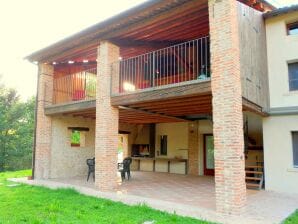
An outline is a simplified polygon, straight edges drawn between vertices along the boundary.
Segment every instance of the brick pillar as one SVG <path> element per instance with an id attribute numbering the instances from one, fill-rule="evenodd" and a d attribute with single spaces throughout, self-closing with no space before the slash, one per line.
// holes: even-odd
<path id="1" fill-rule="evenodd" d="M 119 48 L 108 41 L 102 41 L 98 49 L 97 85 L 96 102 L 96 128 L 95 151 L 96 166 L 95 167 L 95 185 L 101 190 L 109 190 L 115 187 L 117 183 L 117 163 L 118 133 L 119 111 L 117 107 L 111 106 L 111 70 L 111 63 L 117 61 L 119 57 Z"/>
<path id="2" fill-rule="evenodd" d="M 198 148 L 199 144 L 198 139 L 198 122 L 189 122 L 188 125 L 188 167 L 188 174 L 194 175 L 198 175 Z"/>
<path id="3" fill-rule="evenodd" d="M 215 157 L 215 175 L 216 203 L 217 211 L 228 214 L 238 214 L 242 212 L 246 201 L 246 192 L 244 162 L 244 154 L 243 121 L 242 106 L 241 83 L 238 28 L 237 17 L 237 1 L 233 0 L 209 0 L 209 11 L 211 46 L 211 68 L 212 72 L 211 79 L 211 83 L 213 99 L 213 126 Z"/>
<path id="4" fill-rule="evenodd" d="M 52 65 L 42 64 L 38 64 L 38 90 L 37 101 L 36 122 L 35 157 L 34 178 L 39 179 L 46 179 L 50 177 L 50 170 L 51 148 L 51 136 L 52 130 L 51 117 L 45 115 L 44 111 L 44 107 L 52 104 L 53 88 L 53 76 L 54 70 Z"/>

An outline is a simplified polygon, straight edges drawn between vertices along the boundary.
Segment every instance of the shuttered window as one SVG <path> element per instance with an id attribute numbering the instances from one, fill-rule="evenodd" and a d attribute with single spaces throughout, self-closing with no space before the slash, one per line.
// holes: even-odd
<path id="1" fill-rule="evenodd" d="M 294 63 L 292 63 L 288 64 L 289 74 L 289 90 L 292 91 L 297 91 L 298 89 L 298 62 Z"/>
<path id="2" fill-rule="evenodd" d="M 294 131 L 296 132 L 292 132 L 292 136 L 293 152 L 293 159 L 294 167 L 298 167 L 298 131 Z"/>

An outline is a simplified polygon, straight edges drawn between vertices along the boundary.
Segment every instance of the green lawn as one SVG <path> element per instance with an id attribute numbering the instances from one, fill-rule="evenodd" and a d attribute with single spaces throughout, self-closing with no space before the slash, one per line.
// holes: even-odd
<path id="1" fill-rule="evenodd" d="M 285 220 L 283 224 L 297 224 L 298 222 L 298 210 L 296 210 L 296 212 Z"/>
<path id="2" fill-rule="evenodd" d="M 41 187 L 24 185 L 12 186 L 8 186 L 15 183 L 8 182 L 6 178 L 27 176 L 32 174 L 28 169 L 24 171 L 10 172 L 0 173 L 0 224 L 5 223 L 31 223 L 35 224 L 40 223 L 111 223 L 120 224 L 131 223 L 140 224 L 146 221 L 156 221 L 153 223 L 181 223 L 186 224 L 190 223 L 194 224 L 198 223 L 202 224 L 207 222 L 197 220 L 191 218 L 178 216 L 174 214 L 170 214 L 152 209 L 144 205 L 134 206 L 128 206 L 124 204 L 82 195 L 71 189 L 65 189 L 53 190 Z"/>

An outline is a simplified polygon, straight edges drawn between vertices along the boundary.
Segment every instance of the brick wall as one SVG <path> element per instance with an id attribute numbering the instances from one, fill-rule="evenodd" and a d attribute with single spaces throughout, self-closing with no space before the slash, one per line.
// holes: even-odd
<path id="1" fill-rule="evenodd" d="M 211 83 L 213 99 L 213 128 L 215 148 L 215 172 L 216 194 L 216 205 L 219 212 L 231 214 L 238 214 L 242 212 L 246 201 L 246 192 L 244 166 L 244 155 L 242 102 L 241 90 L 239 44 L 237 13 L 237 1 L 233 0 L 209 0 L 209 14 L 210 26 L 211 48 L 211 71 L 212 69 Z"/>
<path id="2" fill-rule="evenodd" d="M 108 190 L 116 186 L 117 182 L 117 159 L 118 137 L 118 132 L 119 112 L 118 108 L 111 106 L 110 100 L 111 76 L 111 64 L 119 59 L 119 48 L 107 41 L 102 41 L 98 49 L 98 65 L 96 103 L 96 124 L 95 153 L 96 163 L 95 172 L 96 180 L 95 185 L 101 190 Z"/>
<path id="3" fill-rule="evenodd" d="M 53 89 L 53 66 L 45 64 L 38 64 L 38 85 L 37 108 L 37 113 L 36 136 L 35 161 L 34 178 L 41 179 L 45 179 L 50 177 L 51 143 L 51 117 L 46 116 L 44 113 L 44 106 L 50 105 L 52 101 Z"/>

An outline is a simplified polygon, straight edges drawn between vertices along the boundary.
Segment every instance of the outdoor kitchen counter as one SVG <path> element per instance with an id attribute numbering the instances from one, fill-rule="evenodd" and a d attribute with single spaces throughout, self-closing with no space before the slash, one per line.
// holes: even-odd
<path id="1" fill-rule="evenodd" d="M 144 157 L 132 157 L 132 159 L 138 162 L 138 166 L 137 170 L 140 170 L 140 167 L 141 161 L 152 161 L 153 163 L 153 172 L 155 172 L 155 165 L 156 161 L 163 161 L 167 162 L 168 173 L 170 173 L 171 163 L 178 162 L 184 162 L 185 166 L 185 174 L 187 174 L 188 170 L 188 161 L 187 159 L 169 158 L 162 158 Z"/>

